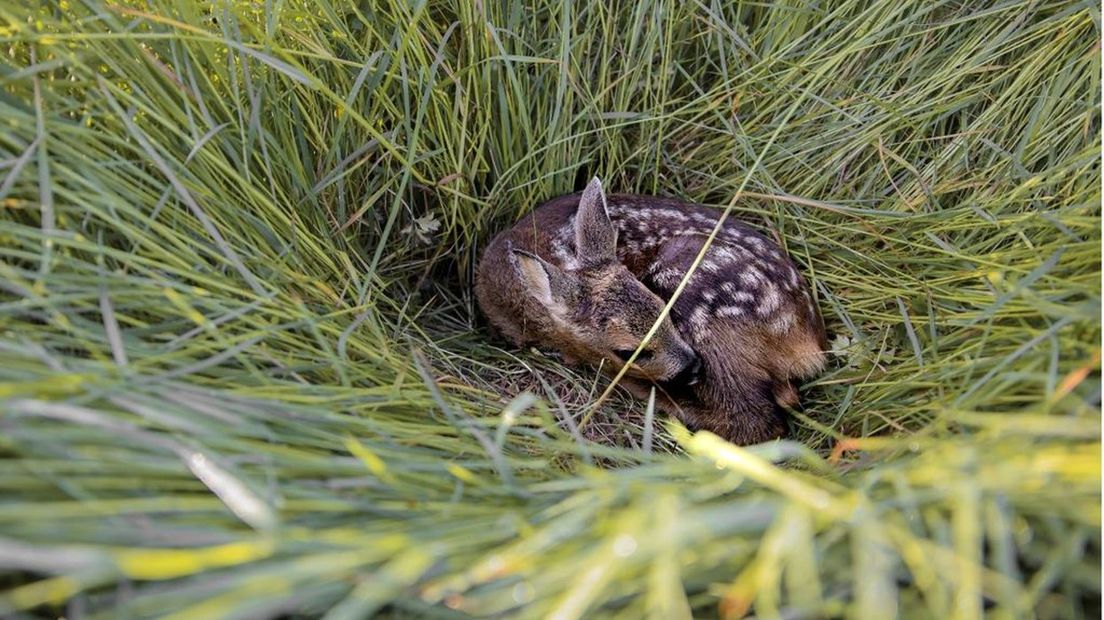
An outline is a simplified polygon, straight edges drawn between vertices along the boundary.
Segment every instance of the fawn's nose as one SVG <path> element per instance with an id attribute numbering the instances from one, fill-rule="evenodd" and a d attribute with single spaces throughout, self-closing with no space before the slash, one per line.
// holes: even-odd
<path id="1" fill-rule="evenodd" d="M 690 376 L 688 384 L 693 385 L 697 384 L 701 378 L 703 369 L 703 364 L 700 357 L 695 354 L 694 356 L 694 360 L 691 365 L 690 370 Z"/>
<path id="2" fill-rule="evenodd" d="M 703 366 L 701 359 L 694 351 L 690 350 L 684 355 L 682 369 L 666 383 L 676 386 L 691 386 L 697 384 L 701 377 Z"/>

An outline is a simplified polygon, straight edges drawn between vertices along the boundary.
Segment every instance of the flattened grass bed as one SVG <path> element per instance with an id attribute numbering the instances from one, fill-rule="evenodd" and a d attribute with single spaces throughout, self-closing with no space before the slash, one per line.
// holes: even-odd
<path id="1" fill-rule="evenodd" d="M 31 3 L 0 1 L 0 567 L 0 610 L 15 617 L 365 617 L 809 617 L 1098 618 L 1100 585 L 1100 12 L 1084 2 L 581 2 L 231 2 L 63 0 Z M 794 440 L 744 449 L 685 431 L 621 395 L 595 408 L 604 379 L 490 339 L 472 305 L 471 274 L 481 243 L 544 199 L 577 189 L 594 173 L 613 191 L 670 194 L 723 208 L 735 198 L 735 214 L 779 238 L 812 280 L 832 338 L 832 367 L 808 387 Z"/>

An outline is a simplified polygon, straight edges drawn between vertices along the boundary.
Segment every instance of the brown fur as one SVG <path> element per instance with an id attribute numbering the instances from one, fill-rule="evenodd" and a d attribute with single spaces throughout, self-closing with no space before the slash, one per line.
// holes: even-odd
<path id="1" fill-rule="evenodd" d="M 514 344 L 550 347 L 575 360 L 620 370 L 625 351 L 637 348 L 703 246 L 719 214 L 714 210 L 666 198 L 626 195 L 605 196 L 596 178 L 582 195 L 563 196 L 549 201 L 495 238 L 485 251 L 477 273 L 476 298 L 493 326 Z M 824 363 L 825 335 L 821 318 L 796 267 L 773 242 L 744 224 L 734 221 L 724 226 L 663 323 L 623 381 L 637 396 L 646 397 L 653 384 L 660 386 L 659 404 L 692 428 L 710 430 L 731 441 L 748 444 L 785 436 L 787 424 L 783 408 L 799 405 L 795 382 L 818 372 Z"/>

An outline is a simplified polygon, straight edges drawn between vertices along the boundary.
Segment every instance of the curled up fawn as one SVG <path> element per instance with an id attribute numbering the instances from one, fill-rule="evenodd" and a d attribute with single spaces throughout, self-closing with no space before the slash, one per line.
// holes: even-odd
<path id="1" fill-rule="evenodd" d="M 751 444 L 785 436 L 788 426 L 785 408 L 799 405 L 795 382 L 819 372 L 825 362 L 825 334 L 822 319 L 796 266 L 775 243 L 746 225 L 727 219 L 650 342 L 642 342 L 706 242 L 720 215 L 716 210 L 667 198 L 633 195 L 606 195 L 595 177 L 581 195 L 560 196 L 544 204 L 498 236 L 486 248 L 477 272 L 476 299 L 492 325 L 515 345 L 534 345 L 560 351 L 568 363 L 587 362 L 618 372 L 635 352 L 637 356 L 620 382 L 637 396 L 646 399 L 654 384 L 659 407 L 681 419 L 691 430 L 709 430 L 734 443 Z"/>

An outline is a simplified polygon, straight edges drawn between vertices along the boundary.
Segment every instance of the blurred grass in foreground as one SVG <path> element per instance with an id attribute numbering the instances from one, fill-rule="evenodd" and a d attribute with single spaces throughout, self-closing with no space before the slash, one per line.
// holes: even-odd
<path id="1" fill-rule="evenodd" d="M 0 5 L 0 554 L 3 613 L 92 617 L 420 616 L 813 617 L 1094 617 L 1100 594 L 1100 13 L 1082 2 L 632 2 L 263 2 L 5 2 Z M 739 216 L 777 233 L 814 281 L 833 339 L 833 368 L 808 388 L 796 440 L 744 450 L 672 429 L 623 397 L 577 428 L 603 381 L 536 354 L 503 350 L 479 327 L 468 288 L 480 244 L 543 199 L 572 190 L 594 173 L 615 191 L 667 193 L 721 206 L 749 178 Z"/>

